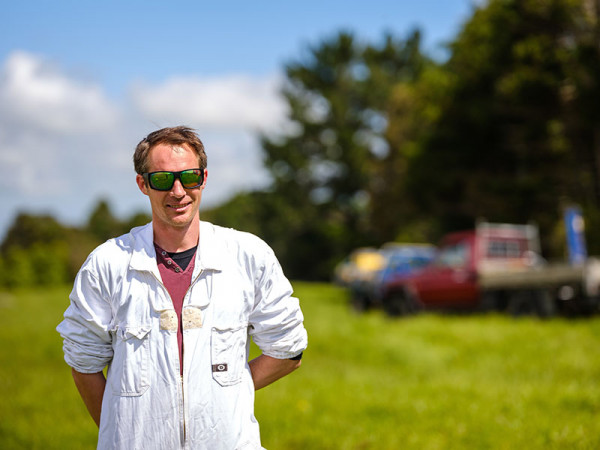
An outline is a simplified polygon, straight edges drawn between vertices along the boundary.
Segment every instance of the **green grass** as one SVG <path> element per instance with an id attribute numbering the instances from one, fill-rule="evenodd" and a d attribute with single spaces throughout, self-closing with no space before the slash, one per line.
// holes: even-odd
<path id="1" fill-rule="evenodd" d="M 498 315 L 447 316 L 428 314 L 392 321 L 377 311 L 362 315 L 351 313 L 343 290 L 326 284 L 295 283 L 296 293 L 301 300 L 310 341 L 300 370 L 257 393 L 256 413 L 261 425 L 263 444 L 267 449 L 515 449 L 600 448 L 600 319 L 566 320 L 514 319 Z M 45 290 L 26 290 L 0 295 L 0 449 L 48 449 L 95 448 L 96 429 L 71 382 L 70 370 L 63 361 L 60 337 L 54 330 L 67 303 L 68 287 Z"/>
<path id="2" fill-rule="evenodd" d="M 53 288 L 41 290 L 24 290 L 13 293 L 0 293 L 0 398 L 0 449 L 62 449 L 95 448 L 97 430 L 78 395 L 72 379 L 70 369 L 63 360 L 62 341 L 55 328 L 62 319 L 62 314 L 68 303 L 69 288 Z"/>

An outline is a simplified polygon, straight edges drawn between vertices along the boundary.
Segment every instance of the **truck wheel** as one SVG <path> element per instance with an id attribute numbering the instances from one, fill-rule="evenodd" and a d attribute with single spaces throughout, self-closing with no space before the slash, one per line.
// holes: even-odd
<path id="1" fill-rule="evenodd" d="M 536 312 L 539 317 L 543 318 L 547 318 L 552 317 L 556 314 L 557 306 L 551 293 L 546 290 L 539 291 L 535 291 L 535 300 Z"/>
<path id="2" fill-rule="evenodd" d="M 405 291 L 398 291 L 389 295 L 382 305 L 387 315 L 394 317 L 411 315 L 417 313 L 422 309 L 419 301 L 412 295 Z"/>
<path id="3" fill-rule="evenodd" d="M 515 317 L 527 315 L 533 315 L 544 318 L 551 317 L 556 313 L 556 306 L 551 294 L 545 290 L 530 290 L 528 291 L 516 291 L 511 293 L 509 298 L 507 310 L 509 314 Z"/>
<path id="4" fill-rule="evenodd" d="M 490 291 L 482 293 L 481 300 L 479 310 L 482 313 L 490 313 L 498 311 L 501 307 L 501 294 L 498 292 Z"/>
<path id="5" fill-rule="evenodd" d="M 507 307 L 507 311 L 511 316 L 516 317 L 530 315 L 535 311 L 535 299 L 531 291 L 515 291 L 510 293 Z"/>

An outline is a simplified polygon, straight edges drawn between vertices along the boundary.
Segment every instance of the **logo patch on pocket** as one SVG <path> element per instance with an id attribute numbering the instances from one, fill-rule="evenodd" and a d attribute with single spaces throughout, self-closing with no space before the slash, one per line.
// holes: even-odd
<path id="1" fill-rule="evenodd" d="M 170 331 L 177 331 L 178 325 L 178 320 L 176 312 L 173 310 L 165 310 L 161 311 L 160 320 L 160 329 Z"/>
<path id="2" fill-rule="evenodd" d="M 215 364 L 213 365 L 212 366 L 212 372 L 226 372 L 228 369 L 228 365 L 226 364 Z"/>
<path id="3" fill-rule="evenodd" d="M 199 308 L 192 307 L 185 307 L 182 312 L 183 328 L 188 329 L 201 328 L 203 320 L 202 319 L 202 314 Z"/>

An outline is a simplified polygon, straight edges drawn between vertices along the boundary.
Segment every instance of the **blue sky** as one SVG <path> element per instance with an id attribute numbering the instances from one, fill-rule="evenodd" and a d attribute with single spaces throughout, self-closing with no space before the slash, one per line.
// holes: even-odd
<path id="1" fill-rule="evenodd" d="M 0 29 L 0 164 L 6 176 L 0 177 L 0 239 L 18 211 L 52 214 L 65 223 L 78 224 L 85 220 L 99 198 L 107 198 L 117 215 L 124 216 L 139 210 L 148 210 L 147 201 L 135 186 L 131 158 L 134 146 L 145 134 L 159 127 L 184 123 L 197 129 L 206 146 L 209 159 L 209 178 L 204 200 L 208 205 L 219 203 L 238 191 L 264 185 L 269 181 L 261 166 L 256 131 L 279 132 L 285 125 L 285 106 L 277 94 L 284 63 L 301 58 L 308 46 L 315 45 L 343 29 L 368 42 L 378 42 L 388 30 L 401 38 L 417 26 L 422 32 L 427 50 L 443 58 L 443 43 L 452 39 L 480 0 L 362 1 L 245 2 L 141 1 L 24 1 L 3 4 L 3 25 Z"/>

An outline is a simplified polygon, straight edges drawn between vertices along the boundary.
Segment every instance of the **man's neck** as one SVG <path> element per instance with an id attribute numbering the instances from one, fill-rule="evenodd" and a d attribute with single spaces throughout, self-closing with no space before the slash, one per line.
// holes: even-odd
<path id="1" fill-rule="evenodd" d="M 157 226 L 153 223 L 154 242 L 163 249 L 168 252 L 179 252 L 187 250 L 198 245 L 199 239 L 199 219 L 196 219 L 186 226 L 182 227 Z"/>

